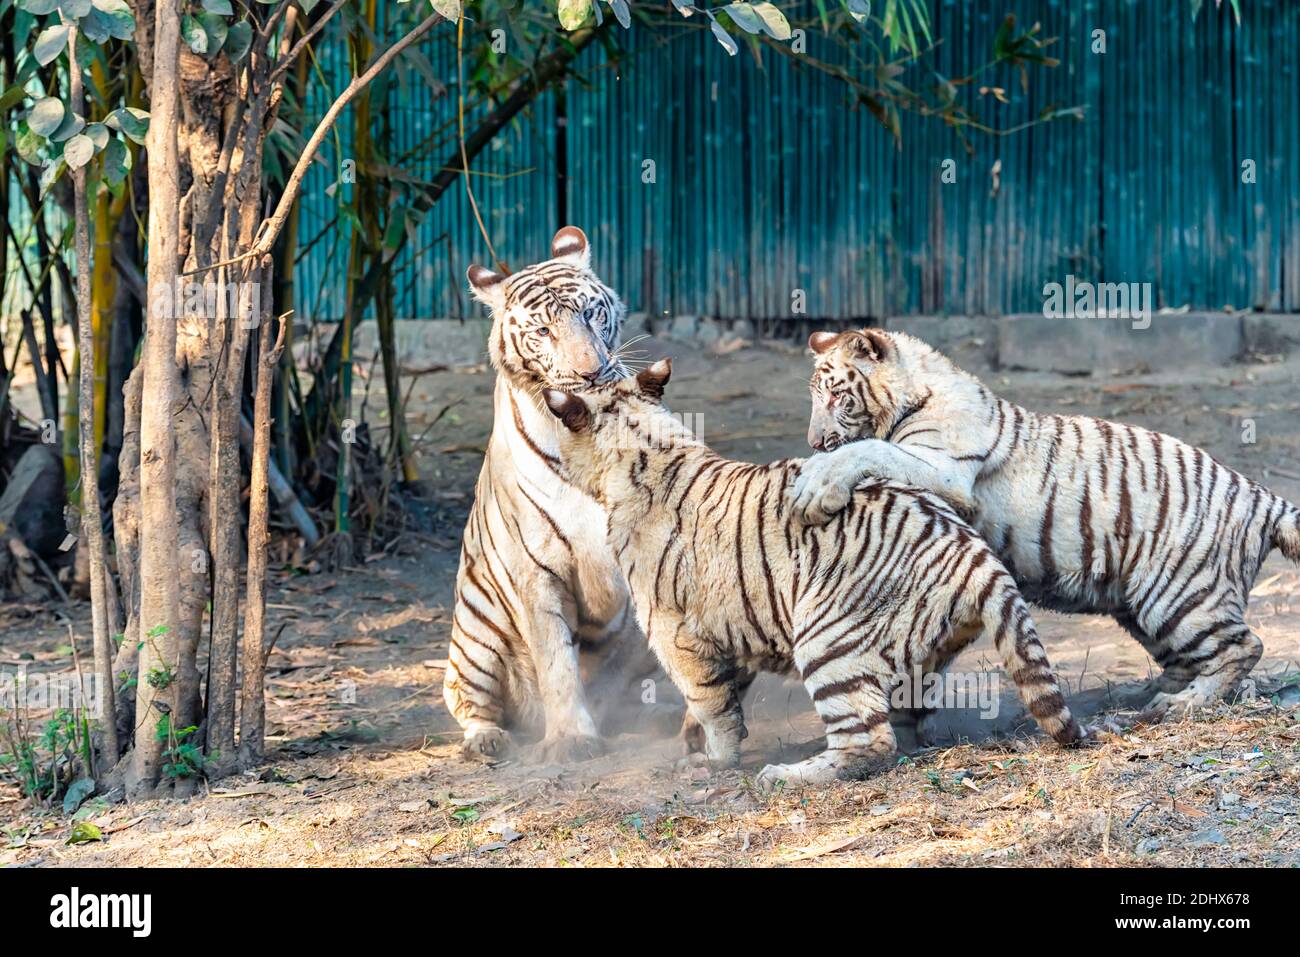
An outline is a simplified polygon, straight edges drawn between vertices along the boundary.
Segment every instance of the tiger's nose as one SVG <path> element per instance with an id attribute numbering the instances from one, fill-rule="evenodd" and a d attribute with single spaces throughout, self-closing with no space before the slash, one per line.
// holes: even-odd
<path id="1" fill-rule="evenodd" d="M 810 430 L 808 437 L 808 444 L 816 451 L 825 451 L 825 443 L 823 438 L 820 434 Z"/>

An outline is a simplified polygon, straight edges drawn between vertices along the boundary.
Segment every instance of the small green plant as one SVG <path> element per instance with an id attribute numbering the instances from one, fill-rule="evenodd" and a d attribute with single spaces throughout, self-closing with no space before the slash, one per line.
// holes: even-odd
<path id="1" fill-rule="evenodd" d="M 86 719 L 66 709 L 59 709 L 38 728 L 32 728 L 26 718 L 25 709 L 21 708 L 6 714 L 0 724 L 0 740 L 7 750 L 0 753 L 0 768 L 12 775 L 24 795 L 44 803 L 58 798 L 63 785 L 77 778 L 76 764 L 87 760 L 89 727 Z"/>
<path id="2" fill-rule="evenodd" d="M 159 691 L 164 690 L 171 685 L 174 679 L 174 675 L 170 668 L 165 666 L 151 668 L 148 673 L 146 679 L 149 686 Z"/>
<path id="3" fill-rule="evenodd" d="M 478 820 L 479 816 L 479 811 L 471 805 L 459 808 L 451 813 L 450 817 L 454 820 L 461 826 L 466 826 L 472 824 Z"/>
<path id="4" fill-rule="evenodd" d="M 201 775 L 204 771 L 205 759 L 199 745 L 190 739 L 198 730 L 197 725 L 174 730 L 170 715 L 164 715 L 159 719 L 156 729 L 157 740 L 164 742 L 162 773 L 169 778 L 188 778 Z"/>

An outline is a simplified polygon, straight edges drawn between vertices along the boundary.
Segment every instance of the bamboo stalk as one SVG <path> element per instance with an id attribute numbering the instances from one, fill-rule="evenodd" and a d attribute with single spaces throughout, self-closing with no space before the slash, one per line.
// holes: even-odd
<path id="1" fill-rule="evenodd" d="M 100 684 L 96 717 L 101 722 L 105 766 L 110 768 L 117 763 L 119 746 L 114 718 L 112 668 L 113 649 L 108 627 L 104 550 L 97 470 L 98 458 L 95 399 L 96 344 L 92 312 L 91 244 L 85 165 L 73 170 L 77 294 L 78 346 L 80 359 L 79 378 L 79 420 L 86 425 L 78 430 L 80 454 L 81 519 L 79 536 L 88 556 L 92 617 L 92 642 L 96 680 Z M 82 73 L 76 62 L 77 27 L 73 25 L 69 32 L 69 48 L 71 108 L 76 115 L 84 112 L 84 93 Z"/>

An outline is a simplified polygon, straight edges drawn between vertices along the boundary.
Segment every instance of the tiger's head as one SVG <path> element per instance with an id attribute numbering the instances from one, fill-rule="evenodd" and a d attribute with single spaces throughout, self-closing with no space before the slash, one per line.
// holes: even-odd
<path id="1" fill-rule="evenodd" d="M 617 295 L 591 271 L 588 239 L 580 228 L 567 226 L 556 232 L 551 246 L 552 258 L 505 276 L 481 265 L 472 265 L 467 272 L 473 296 L 489 307 L 494 321 L 488 346 L 493 366 L 517 385 L 562 389 L 580 387 L 620 379 L 626 372 L 615 354 L 625 310 Z"/>
<path id="2" fill-rule="evenodd" d="M 810 336 L 809 346 L 815 355 L 814 371 L 810 381 L 812 408 L 808 436 L 809 445 L 819 451 L 831 451 L 844 444 L 866 437 L 883 438 L 893 426 L 911 393 L 908 371 L 900 364 L 897 344 L 888 333 L 877 329 L 842 332 L 815 332 Z"/>
<path id="3" fill-rule="evenodd" d="M 674 451 L 702 444 L 688 426 L 663 406 L 663 395 L 672 372 L 671 359 L 663 358 L 637 373 L 604 384 L 588 386 L 578 390 L 544 389 L 543 400 L 562 427 L 556 431 L 562 461 L 579 484 L 600 503 L 612 496 L 620 499 L 631 493 L 645 469 L 650 468 L 654 451 Z"/>

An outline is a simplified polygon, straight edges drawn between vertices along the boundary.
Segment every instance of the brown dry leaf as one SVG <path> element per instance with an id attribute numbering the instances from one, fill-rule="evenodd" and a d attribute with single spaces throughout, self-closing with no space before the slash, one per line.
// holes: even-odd
<path id="1" fill-rule="evenodd" d="M 794 862 L 807 860 L 838 852 L 849 848 L 866 839 L 867 835 L 855 835 L 821 845 L 794 849 L 783 856 L 783 860 Z"/>
<path id="2" fill-rule="evenodd" d="M 1194 817 L 1202 817 L 1206 816 L 1207 812 L 1193 805 L 1187 804 L 1174 799 L 1172 803 L 1172 809 L 1175 813 L 1179 813 Z"/>
<path id="3" fill-rule="evenodd" d="M 361 616 L 356 625 L 357 630 L 363 634 L 395 628 L 413 621 L 423 623 L 430 623 L 438 619 L 440 610 L 431 609 L 420 606 L 413 606 L 385 614 Z"/>

